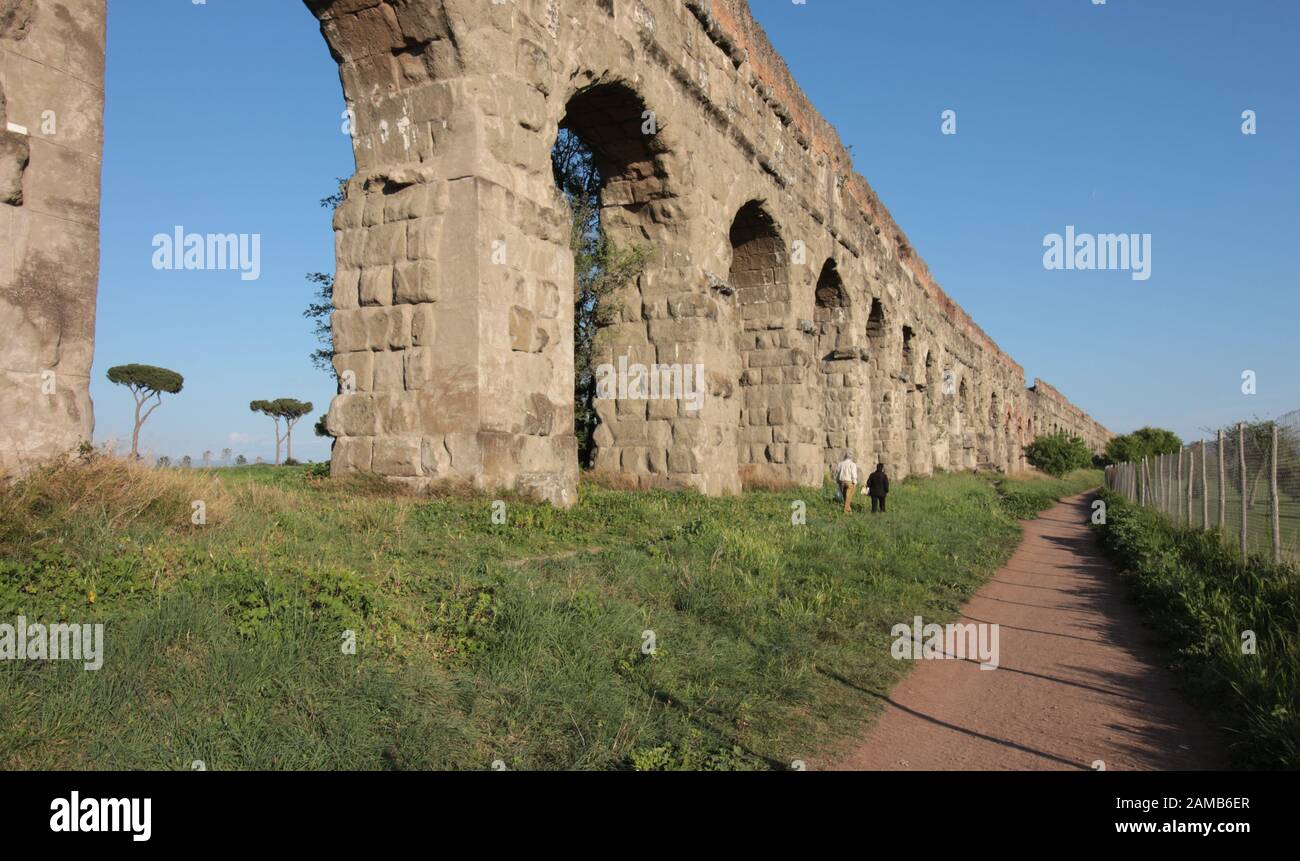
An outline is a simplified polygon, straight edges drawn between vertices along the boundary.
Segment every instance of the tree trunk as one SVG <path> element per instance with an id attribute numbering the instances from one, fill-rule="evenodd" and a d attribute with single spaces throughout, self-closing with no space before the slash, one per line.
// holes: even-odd
<path id="1" fill-rule="evenodd" d="M 138 443 L 141 424 L 140 410 L 142 403 L 141 399 L 137 395 L 135 410 L 135 419 L 133 431 L 131 456 L 133 460 L 139 460 L 138 449 Z"/>

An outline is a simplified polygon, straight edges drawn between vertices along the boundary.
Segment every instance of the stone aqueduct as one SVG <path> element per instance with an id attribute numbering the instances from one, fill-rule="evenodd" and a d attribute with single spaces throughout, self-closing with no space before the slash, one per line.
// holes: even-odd
<path id="1" fill-rule="evenodd" d="M 334 472 L 372 471 L 417 485 L 454 478 L 567 503 L 574 499 L 578 470 L 573 423 L 573 266 L 566 205 L 552 182 L 549 154 L 562 126 L 592 146 L 605 177 L 602 222 L 616 241 L 649 246 L 653 255 L 644 274 L 616 297 L 617 319 L 598 338 L 597 361 L 703 365 L 708 395 L 698 413 L 677 400 L 601 400 L 596 465 L 642 487 L 691 488 L 718 495 L 756 484 L 820 484 L 825 465 L 848 447 L 865 463 L 879 458 L 900 475 L 977 467 L 1022 468 L 1022 445 L 1042 430 L 1069 429 L 1098 450 L 1109 433 L 1041 380 L 1027 390 L 1022 370 L 941 290 L 824 119 L 812 108 L 742 0 L 307 0 L 336 61 L 354 124 L 356 173 L 336 214 L 335 364 L 355 388 L 337 396 L 329 411 Z M 0 0 L 0 258 L 0 409 L 0 462 L 10 472 L 91 437 L 89 391 L 97 271 L 105 0 Z M 39 130 L 46 109 L 61 118 L 57 136 Z"/>

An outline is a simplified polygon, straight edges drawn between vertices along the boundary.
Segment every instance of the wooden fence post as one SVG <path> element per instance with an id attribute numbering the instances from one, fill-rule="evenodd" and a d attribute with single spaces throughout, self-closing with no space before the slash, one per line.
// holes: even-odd
<path id="1" fill-rule="evenodd" d="M 1186 525 L 1190 528 L 1193 522 L 1194 482 L 1195 450 L 1193 446 L 1187 447 L 1188 458 L 1186 500 Z"/>
<path id="2" fill-rule="evenodd" d="M 1217 434 L 1218 444 L 1217 456 L 1218 466 L 1218 526 L 1221 530 L 1225 527 L 1226 519 L 1226 500 L 1225 487 L 1226 483 L 1225 456 L 1225 437 L 1222 429 L 1219 429 Z"/>
<path id="3" fill-rule="evenodd" d="M 1175 479 L 1174 472 L 1174 454 L 1165 454 L 1165 517 L 1173 519 L 1178 517 L 1178 488 L 1174 483 Z"/>
<path id="4" fill-rule="evenodd" d="M 1158 491 L 1156 508 L 1163 513 L 1165 506 L 1167 494 L 1167 489 L 1166 470 L 1167 472 L 1166 456 L 1162 454 L 1158 456 L 1157 467 Z"/>
<path id="5" fill-rule="evenodd" d="M 1176 471 L 1176 475 L 1171 502 L 1173 507 L 1171 512 L 1173 521 L 1176 523 L 1181 523 L 1182 506 L 1181 501 L 1181 491 L 1183 475 L 1183 458 L 1184 450 L 1180 448 L 1177 459 Z"/>
<path id="6" fill-rule="evenodd" d="M 1154 459 L 1153 467 L 1155 488 L 1152 508 L 1158 511 L 1162 509 L 1164 490 L 1163 455 L 1157 455 Z"/>
<path id="7" fill-rule="evenodd" d="M 1163 454 L 1160 457 L 1160 500 L 1156 504 L 1156 509 L 1164 514 L 1165 508 L 1169 502 L 1169 455 Z"/>
<path id="8" fill-rule="evenodd" d="M 1206 459 L 1206 443 L 1202 439 L 1200 446 L 1202 454 L 1201 463 L 1202 499 L 1202 528 L 1207 531 L 1210 527 L 1209 518 L 1208 478 L 1208 473 Z"/>
<path id="9" fill-rule="evenodd" d="M 1247 481 L 1246 477 L 1247 467 L 1245 449 L 1245 423 L 1241 422 L 1238 426 L 1238 439 L 1239 453 L 1238 462 L 1240 471 L 1241 515 L 1240 540 L 1241 548 L 1241 555 L 1243 564 L 1248 563 L 1248 508 Z"/>
<path id="10" fill-rule="evenodd" d="M 1279 449 L 1279 428 L 1275 422 L 1272 427 L 1271 452 L 1271 511 L 1273 554 L 1274 562 L 1280 564 L 1282 560 L 1280 519 L 1280 501 L 1278 475 Z"/>

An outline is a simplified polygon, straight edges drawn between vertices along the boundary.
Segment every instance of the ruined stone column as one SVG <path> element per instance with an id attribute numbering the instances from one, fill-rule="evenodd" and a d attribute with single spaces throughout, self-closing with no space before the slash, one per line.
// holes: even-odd
<path id="1" fill-rule="evenodd" d="M 88 387 L 93 348 L 99 256 L 99 211 L 104 93 L 105 1 L 99 0 L 0 0 L 0 332 L 0 476 L 20 474 L 38 462 L 75 448 L 93 434 L 93 416 Z"/>
<path id="2" fill-rule="evenodd" d="M 536 25 L 508 4 L 478 4 L 453 17 L 453 6 L 354 0 L 309 0 L 336 58 L 353 123 L 357 170 L 336 213 L 337 256 L 333 325 L 340 390 L 331 407 L 327 424 L 337 439 L 331 464 L 335 475 L 367 470 L 417 487 L 457 479 L 484 489 L 515 491 L 566 506 L 576 500 L 577 467 L 573 429 L 573 358 L 572 257 L 568 249 L 568 225 L 549 174 L 548 109 L 543 92 L 511 73 L 501 58 L 515 56 Z"/>

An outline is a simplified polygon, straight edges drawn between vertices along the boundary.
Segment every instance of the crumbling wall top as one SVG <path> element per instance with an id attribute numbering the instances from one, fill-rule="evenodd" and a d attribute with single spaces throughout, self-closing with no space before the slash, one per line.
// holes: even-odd
<path id="1" fill-rule="evenodd" d="M 763 29 L 753 18 L 747 0 L 684 0 L 687 7 L 698 16 L 706 11 L 715 26 L 707 29 L 714 42 L 725 41 L 730 54 L 744 56 L 758 82 L 770 92 L 773 109 L 782 121 L 797 128 L 813 153 L 826 159 L 832 171 L 844 180 L 845 193 L 862 212 L 867 222 L 879 229 L 880 235 L 893 245 L 900 261 L 959 331 L 965 332 L 973 342 L 986 348 L 994 358 L 1024 380 L 1024 368 L 1001 348 L 937 283 L 903 231 L 863 176 L 853 170 L 852 159 L 833 126 L 819 113 L 797 83 L 780 54 L 772 45 Z"/>

